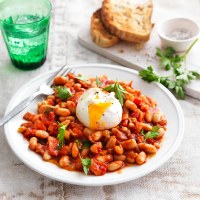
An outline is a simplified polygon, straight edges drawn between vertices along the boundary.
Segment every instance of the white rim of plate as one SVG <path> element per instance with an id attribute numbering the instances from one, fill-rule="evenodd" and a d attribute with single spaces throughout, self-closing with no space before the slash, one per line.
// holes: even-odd
<path id="1" fill-rule="evenodd" d="M 158 86 L 165 93 L 166 93 L 169 98 L 173 103 L 175 106 L 177 110 L 177 114 L 180 121 L 181 122 L 180 127 L 178 134 L 178 138 L 172 149 L 169 150 L 165 156 L 164 156 L 150 169 L 144 171 L 140 171 L 140 173 L 133 177 L 129 176 L 131 177 L 122 178 L 116 182 L 116 180 L 112 180 L 108 181 L 107 180 L 105 184 L 103 183 L 96 182 L 90 183 L 82 182 L 71 180 L 67 180 L 63 179 L 60 177 L 55 177 L 52 172 L 52 174 L 46 173 L 43 171 L 38 170 L 38 168 L 31 165 L 16 152 L 13 148 L 9 139 L 6 134 L 6 132 L 8 129 L 8 123 L 4 125 L 4 134 L 8 144 L 13 152 L 18 158 L 20 160 L 27 166 L 31 169 L 42 175 L 47 177 L 61 182 L 75 185 L 92 186 L 114 185 L 126 182 L 140 178 L 152 172 L 164 164 L 176 151 L 182 140 L 184 131 L 184 116 L 181 108 L 178 102 L 171 92 L 162 85 L 158 83 L 152 83 Z M 73 69 L 85 67 L 97 67 L 115 69 L 123 71 L 126 71 L 134 74 L 138 74 L 138 71 L 121 66 L 118 65 L 106 64 L 90 63 L 92 64 L 84 64 L 70 65 L 66 65 L 66 67 L 70 67 Z M 47 76 L 47 74 L 50 74 L 57 71 L 58 69 L 54 70 L 52 70 L 39 76 L 32 79 L 20 88 L 17 91 L 11 99 L 8 104 L 5 113 L 5 115 L 10 111 L 13 106 L 15 101 L 15 97 L 18 96 L 18 93 L 23 90 L 29 85 Z"/>

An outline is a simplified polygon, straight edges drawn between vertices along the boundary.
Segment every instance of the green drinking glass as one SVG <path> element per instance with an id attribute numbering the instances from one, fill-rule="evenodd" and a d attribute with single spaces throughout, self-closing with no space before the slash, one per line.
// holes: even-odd
<path id="1" fill-rule="evenodd" d="M 29 70 L 37 68 L 41 66 L 45 62 L 46 58 L 47 51 L 49 30 L 51 10 L 52 8 L 51 3 L 47 0 L 6 0 L 0 3 L 0 21 L 1 31 L 9 53 L 12 63 L 18 68 L 25 70 Z"/>

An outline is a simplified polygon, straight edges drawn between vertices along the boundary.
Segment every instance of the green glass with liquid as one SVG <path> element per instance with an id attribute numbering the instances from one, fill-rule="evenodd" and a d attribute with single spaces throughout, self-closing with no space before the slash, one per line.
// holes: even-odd
<path id="1" fill-rule="evenodd" d="M 25 70 L 29 70 L 34 69 L 41 66 L 45 62 L 46 58 L 48 42 L 49 28 L 50 21 L 51 5 L 48 0 L 6 0 L 0 4 L 0 18 L 1 28 L 2 34 L 8 50 L 12 63 L 18 68 Z"/>

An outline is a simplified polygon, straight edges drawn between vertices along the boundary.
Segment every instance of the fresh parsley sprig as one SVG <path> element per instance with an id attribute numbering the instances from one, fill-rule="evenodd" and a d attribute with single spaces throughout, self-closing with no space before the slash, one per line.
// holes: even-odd
<path id="1" fill-rule="evenodd" d="M 54 87 L 56 91 L 57 89 L 57 93 L 56 96 L 63 100 L 64 101 L 66 101 L 70 96 L 71 98 L 72 94 L 70 90 L 70 89 L 65 86 L 64 87 L 60 86 L 55 86 L 56 87 Z"/>
<path id="2" fill-rule="evenodd" d="M 116 83 L 112 84 L 102 90 L 105 90 L 111 92 L 115 92 L 115 96 L 119 101 L 122 106 L 123 106 L 124 100 L 124 94 L 122 93 L 128 93 L 118 82 L 114 82 Z"/>
<path id="3" fill-rule="evenodd" d="M 58 137 L 59 143 L 58 149 L 61 149 L 63 147 L 65 139 L 64 138 L 66 129 L 68 125 L 66 123 L 65 125 L 60 123 L 59 125 L 57 139 Z"/>
<path id="4" fill-rule="evenodd" d="M 167 76 L 162 76 L 157 73 L 154 71 L 152 66 L 147 67 L 147 69 L 141 70 L 139 73 L 142 79 L 148 82 L 159 82 L 169 89 L 173 91 L 174 91 L 178 98 L 183 99 L 185 98 L 185 94 L 184 87 L 193 80 L 198 79 L 200 79 L 200 73 L 196 71 L 190 70 L 187 69 L 184 65 L 186 58 L 187 55 L 198 39 L 196 39 L 192 44 L 186 51 L 182 56 L 175 54 L 175 50 L 173 48 L 169 47 L 162 51 L 161 49 L 157 48 L 157 50 L 156 54 L 160 59 L 160 66 L 161 66 L 166 70 L 170 70 L 171 68 L 172 74 L 173 75 Z"/>
<path id="5" fill-rule="evenodd" d="M 89 166 L 90 166 L 92 162 L 90 158 L 82 158 L 80 154 L 79 154 L 81 161 L 81 165 L 82 163 L 84 173 L 87 175 L 89 171 Z"/>
<path id="6" fill-rule="evenodd" d="M 151 131 L 149 131 L 145 134 L 143 130 L 142 130 L 141 134 L 144 135 L 146 141 L 148 138 L 156 138 L 159 134 L 158 129 L 159 131 L 159 127 L 158 126 L 154 126 Z"/>

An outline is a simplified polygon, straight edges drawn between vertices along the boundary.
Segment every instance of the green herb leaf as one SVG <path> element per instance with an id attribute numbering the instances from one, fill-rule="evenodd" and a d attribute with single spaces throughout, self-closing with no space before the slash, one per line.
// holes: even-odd
<path id="1" fill-rule="evenodd" d="M 59 86 L 55 86 L 57 87 L 53 87 L 57 90 L 58 93 L 55 95 L 64 101 L 68 99 L 68 98 L 72 96 L 70 89 L 64 86 L 65 87 Z"/>
<path id="2" fill-rule="evenodd" d="M 89 158 L 82 158 L 80 154 L 79 154 L 83 168 L 84 173 L 87 175 L 89 171 L 89 167 L 91 164 L 91 159 Z"/>
<path id="3" fill-rule="evenodd" d="M 139 73 L 139 74 L 143 80 L 148 81 L 146 82 L 151 82 L 156 81 L 156 82 L 158 81 L 159 83 L 160 76 L 155 73 L 152 66 L 148 66 L 147 69 L 141 70 Z"/>
<path id="4" fill-rule="evenodd" d="M 115 92 L 115 96 L 119 101 L 122 106 L 123 106 L 124 100 L 124 94 L 122 93 L 128 93 L 118 82 L 114 82 L 116 83 L 112 84 L 102 90 L 105 90 L 111 92 Z"/>
<path id="5" fill-rule="evenodd" d="M 66 129 L 68 125 L 59 124 L 58 133 L 57 137 L 59 141 L 59 145 L 58 148 L 61 149 L 63 147 L 64 143 L 64 138 Z"/>
<path id="6" fill-rule="evenodd" d="M 152 130 L 147 132 L 145 135 L 144 132 L 142 133 L 145 137 L 145 140 L 149 138 L 155 138 L 159 135 L 158 131 L 159 127 L 155 126 L 154 126 Z"/>
<path id="7" fill-rule="evenodd" d="M 83 140 L 83 144 L 82 149 L 85 149 L 91 146 L 92 144 L 93 143 L 88 140 L 84 141 Z"/>
<path id="8" fill-rule="evenodd" d="M 170 76 L 165 77 L 160 75 L 155 72 L 154 71 L 152 66 L 147 67 L 147 69 L 141 70 L 139 73 L 142 79 L 148 82 L 159 82 L 169 89 L 174 91 L 178 98 L 183 99 L 185 98 L 185 94 L 184 87 L 193 80 L 198 79 L 200 79 L 200 73 L 196 71 L 189 70 L 185 67 L 183 66 L 185 62 L 186 58 L 186 56 L 197 41 L 199 39 L 196 39 L 186 51 L 182 56 L 175 54 L 175 50 L 171 47 L 169 47 L 164 50 L 157 48 L 156 53 L 156 54 L 160 59 L 160 66 L 164 68 L 165 70 L 169 70 L 172 69 L 172 75 Z"/>
<path id="9" fill-rule="evenodd" d="M 101 82 L 97 76 L 96 77 L 96 84 L 98 88 L 99 86 L 100 88 Z"/>

